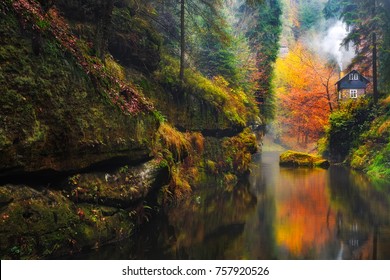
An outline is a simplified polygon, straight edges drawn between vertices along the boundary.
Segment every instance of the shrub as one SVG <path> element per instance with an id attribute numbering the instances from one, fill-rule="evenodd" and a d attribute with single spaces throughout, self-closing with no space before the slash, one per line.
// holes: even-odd
<path id="1" fill-rule="evenodd" d="M 349 154 L 352 148 L 358 146 L 360 137 L 365 131 L 369 130 L 370 124 L 374 119 L 376 114 L 374 108 L 368 99 L 361 99 L 357 101 L 352 101 L 344 105 L 341 109 L 336 111 L 331 114 L 329 122 L 329 129 L 327 129 L 327 135 L 329 143 L 329 149 L 330 157 L 337 159 L 344 158 Z"/>

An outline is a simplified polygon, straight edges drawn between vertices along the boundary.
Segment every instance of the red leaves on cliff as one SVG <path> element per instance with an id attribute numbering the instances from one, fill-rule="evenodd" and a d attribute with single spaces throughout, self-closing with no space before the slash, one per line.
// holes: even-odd
<path id="1" fill-rule="evenodd" d="M 83 43 L 79 38 L 73 35 L 68 25 L 64 19 L 54 7 L 45 13 L 39 3 L 33 0 L 13 0 L 12 5 L 14 10 L 20 18 L 21 24 L 25 28 L 30 25 L 34 32 L 38 32 L 42 34 L 50 34 L 58 41 L 62 48 L 72 55 L 79 65 L 91 79 L 96 87 L 107 94 L 112 102 L 118 106 L 124 113 L 128 113 L 134 115 L 138 113 L 151 110 L 153 106 L 135 89 L 108 73 L 101 61 L 94 57 L 85 54 L 79 46 Z"/>

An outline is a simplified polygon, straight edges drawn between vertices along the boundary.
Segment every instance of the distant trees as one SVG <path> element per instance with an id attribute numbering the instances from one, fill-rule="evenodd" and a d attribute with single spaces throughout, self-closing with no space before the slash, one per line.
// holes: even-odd
<path id="1" fill-rule="evenodd" d="M 308 1 L 301 1 L 300 6 L 301 4 L 299 15 L 299 19 L 301 32 L 304 32 L 310 29 L 318 24 L 322 17 L 321 11 L 322 7 L 321 3 L 317 0 L 310 0 Z"/>
<path id="2" fill-rule="evenodd" d="M 175 52 L 176 46 L 178 50 L 180 59 L 180 65 L 179 78 L 183 82 L 185 65 L 189 58 L 194 52 L 193 50 L 197 43 L 198 38 L 194 38 L 194 34 L 200 35 L 204 34 L 201 29 L 207 28 L 208 31 L 218 31 L 221 27 L 221 18 L 220 10 L 222 2 L 221 0 L 181 0 L 179 1 L 165 0 L 159 1 L 152 1 L 157 11 L 155 21 L 159 24 L 157 25 L 164 34 L 166 39 L 166 43 L 172 48 L 171 52 Z"/>
<path id="3" fill-rule="evenodd" d="M 255 55 L 257 71 L 256 76 L 256 98 L 260 104 L 263 115 L 268 119 L 272 119 L 274 114 L 274 97 L 272 85 L 274 64 L 278 56 L 279 50 L 279 42 L 281 31 L 281 20 L 280 18 L 282 13 L 280 1 L 278 0 L 271 0 L 267 1 L 252 1 L 245 12 L 241 17 L 245 19 L 250 13 L 253 20 L 253 22 L 248 24 L 247 27 L 246 35 L 249 40 L 251 48 Z"/>
<path id="4" fill-rule="evenodd" d="M 225 1 L 217 0 L 186 0 L 182 1 L 162 0 L 160 1 L 152 1 L 157 10 L 156 21 L 166 39 L 165 44 L 167 52 L 176 57 L 180 57 L 180 80 L 184 79 L 184 68 L 195 68 L 209 78 L 221 76 L 228 82 L 230 87 L 244 90 L 255 94 L 262 110 L 262 115 L 271 120 L 273 113 L 272 76 L 274 63 L 277 57 L 279 49 L 279 37 L 281 29 L 281 23 L 280 19 L 281 9 L 279 0 L 250 0 L 246 1 L 230 0 Z"/>

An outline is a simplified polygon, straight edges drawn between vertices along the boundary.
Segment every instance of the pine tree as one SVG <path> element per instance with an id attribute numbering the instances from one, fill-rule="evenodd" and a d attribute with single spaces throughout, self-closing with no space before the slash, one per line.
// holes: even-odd
<path id="1" fill-rule="evenodd" d="M 277 58 L 279 50 L 279 38 L 281 31 L 281 22 L 280 17 L 282 12 L 279 0 L 269 0 L 267 1 L 258 1 L 254 5 L 256 22 L 254 23 L 254 27 L 248 30 L 247 36 L 250 40 L 252 48 L 256 54 L 257 66 L 259 73 L 257 84 L 257 92 L 256 96 L 258 101 L 261 105 L 262 112 L 265 117 L 272 120 L 274 113 L 274 99 L 272 87 L 272 81 L 273 65 Z"/>
<path id="2" fill-rule="evenodd" d="M 390 59 L 388 54 L 390 49 L 389 35 L 390 17 L 389 15 L 390 5 L 388 0 L 329 0 L 325 7 L 324 12 L 327 17 L 338 16 L 350 26 L 350 32 L 343 43 L 346 46 L 353 45 L 356 51 L 356 55 L 352 62 L 352 66 L 357 65 L 365 70 L 372 69 L 373 85 L 373 94 L 374 102 L 377 103 L 379 97 L 378 88 L 378 80 L 382 82 L 384 86 L 389 83 L 384 77 L 389 75 Z"/>

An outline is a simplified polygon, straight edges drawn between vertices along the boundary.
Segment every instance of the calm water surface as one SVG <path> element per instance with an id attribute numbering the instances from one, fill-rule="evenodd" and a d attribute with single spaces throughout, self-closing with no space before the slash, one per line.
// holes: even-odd
<path id="1" fill-rule="evenodd" d="M 104 259 L 390 259 L 390 189 L 387 185 L 376 186 L 369 183 L 363 175 L 341 167 L 333 166 L 328 170 L 318 169 L 298 169 L 280 168 L 278 164 L 278 152 L 263 152 L 263 155 L 256 155 L 249 180 L 230 190 L 214 186 L 209 186 L 196 190 L 191 198 L 163 214 L 155 218 L 136 235 L 135 241 L 127 241 L 100 249 L 81 258 Z"/>

